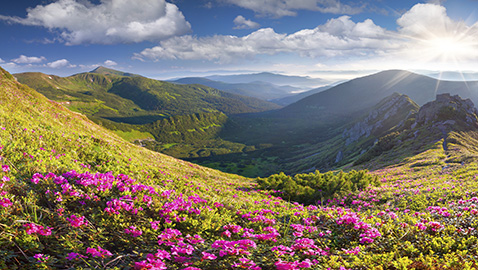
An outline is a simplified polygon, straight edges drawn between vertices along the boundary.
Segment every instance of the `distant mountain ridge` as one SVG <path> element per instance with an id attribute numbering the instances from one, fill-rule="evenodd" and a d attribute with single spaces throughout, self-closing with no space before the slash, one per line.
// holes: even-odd
<path id="1" fill-rule="evenodd" d="M 205 78 L 217 81 L 220 81 L 228 83 L 249 83 L 258 81 L 267 82 L 272 84 L 281 86 L 288 85 L 296 87 L 307 88 L 315 88 L 322 85 L 329 84 L 331 82 L 321 79 L 317 79 L 309 77 L 301 76 L 291 76 L 278 74 L 267 72 L 263 72 L 259 73 L 244 74 L 228 75 L 216 75 L 206 76 Z"/>
<path id="2" fill-rule="evenodd" d="M 381 72 L 371 75 L 351 80 L 319 93 L 307 97 L 282 109 L 282 114 L 314 114 L 329 113 L 345 115 L 357 111 L 363 110 L 377 103 L 382 99 L 390 95 L 394 92 L 407 95 L 418 104 L 422 105 L 430 101 L 434 100 L 436 95 L 442 93 L 447 93 L 456 94 L 464 98 L 470 98 L 476 105 L 478 102 L 478 81 L 463 82 L 449 81 L 441 81 L 425 76 L 402 70 L 390 70 Z"/>
<path id="3" fill-rule="evenodd" d="M 279 86 L 271 83 L 259 81 L 250 82 L 246 83 L 227 83 L 219 81 L 215 81 L 210 79 L 199 77 L 188 77 L 172 81 L 172 82 L 176 83 L 185 84 L 199 84 L 218 89 L 223 91 L 245 96 L 248 96 L 265 100 L 270 100 L 282 98 L 294 95 L 294 92 L 303 90 L 300 88 L 289 86 Z"/>

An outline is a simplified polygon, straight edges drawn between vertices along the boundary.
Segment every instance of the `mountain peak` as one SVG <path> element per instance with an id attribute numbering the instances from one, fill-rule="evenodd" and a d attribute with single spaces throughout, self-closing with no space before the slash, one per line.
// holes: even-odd
<path id="1" fill-rule="evenodd" d="M 93 73 L 107 75 L 125 76 L 128 77 L 140 77 L 140 75 L 124 72 L 108 68 L 107 68 L 103 66 L 99 66 L 90 72 L 88 73 Z"/>
<path id="2" fill-rule="evenodd" d="M 419 111 L 416 120 L 417 124 L 428 124 L 432 123 L 434 125 L 447 126 L 459 124 L 467 129 L 473 127 L 478 128 L 478 111 L 475 107 L 473 102 L 469 99 L 463 99 L 457 95 L 451 95 L 447 93 L 437 95 L 435 101 L 429 102 L 422 106 Z"/>

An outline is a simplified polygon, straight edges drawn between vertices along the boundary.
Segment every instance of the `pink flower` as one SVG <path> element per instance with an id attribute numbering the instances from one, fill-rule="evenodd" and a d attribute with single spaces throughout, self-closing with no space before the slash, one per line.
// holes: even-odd
<path id="1" fill-rule="evenodd" d="M 75 260 L 79 258 L 87 258 L 87 257 L 77 253 L 73 252 L 72 252 L 68 254 L 66 258 L 67 259 L 71 261 L 71 260 Z"/>
<path id="2" fill-rule="evenodd" d="M 205 252 L 202 252 L 202 260 L 213 260 L 218 259 L 216 258 L 218 257 L 213 254 Z"/>
<path id="3" fill-rule="evenodd" d="M 84 221 L 84 216 L 76 217 L 76 215 L 71 215 L 70 218 L 66 218 L 66 220 L 70 222 L 70 224 L 74 227 L 80 227 L 87 224 Z"/>
<path id="4" fill-rule="evenodd" d="M 26 232 L 28 234 L 34 234 L 36 233 L 45 236 L 51 235 L 51 228 L 42 226 L 41 225 L 37 225 L 33 223 L 29 223 L 22 225 L 25 227 L 27 227 Z"/>
<path id="5" fill-rule="evenodd" d="M 6 198 L 1 198 L 0 201 L 0 206 L 5 207 L 5 208 L 10 206 L 13 205 L 13 204 L 10 199 Z"/>
<path id="6" fill-rule="evenodd" d="M 3 172 L 7 173 L 8 172 L 10 171 L 10 167 L 7 165 L 2 165 L 2 168 Z"/>
<path id="7" fill-rule="evenodd" d="M 142 231 L 141 230 L 137 230 L 135 226 L 130 226 L 130 227 L 125 229 L 125 233 L 130 234 L 134 237 L 138 237 L 142 235 Z"/>
<path id="8" fill-rule="evenodd" d="M 107 257 L 112 256 L 112 253 L 109 251 L 104 249 L 99 246 L 98 245 L 97 249 L 93 248 L 87 248 L 86 252 L 92 255 L 92 257 L 99 257 L 103 258 Z"/>
<path id="9" fill-rule="evenodd" d="M 260 270 L 261 268 L 256 265 L 255 262 L 249 259 L 245 258 L 239 258 L 240 263 L 234 263 L 232 266 L 232 267 L 245 269 Z"/>
<path id="10" fill-rule="evenodd" d="M 36 260 L 37 259 L 38 262 L 43 263 L 47 262 L 50 257 L 48 255 L 42 254 L 36 254 L 33 256 Z"/>

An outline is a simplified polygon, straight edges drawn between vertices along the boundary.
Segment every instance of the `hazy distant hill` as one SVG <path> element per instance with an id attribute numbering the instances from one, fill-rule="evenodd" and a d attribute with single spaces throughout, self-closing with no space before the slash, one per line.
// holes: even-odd
<path id="1" fill-rule="evenodd" d="M 207 76 L 206 78 L 217 81 L 220 81 L 228 83 L 247 83 L 254 82 L 258 81 L 271 83 L 275 85 L 288 85 L 296 87 L 307 88 L 315 88 L 322 85 L 330 83 L 330 82 L 325 80 L 302 76 L 290 76 L 272 73 L 266 72 L 260 73 L 247 74 L 231 75 L 217 75 Z"/>
<path id="2" fill-rule="evenodd" d="M 279 86 L 271 83 L 258 81 L 246 83 L 227 83 L 219 81 L 215 81 L 210 79 L 199 77 L 186 77 L 188 78 L 183 78 L 173 81 L 174 83 L 187 84 L 199 84 L 215 88 L 223 91 L 228 92 L 235 94 L 253 97 L 265 100 L 270 100 L 282 98 L 293 95 L 294 91 L 299 91 L 302 89 L 297 87 L 287 86 Z"/>
<path id="3" fill-rule="evenodd" d="M 427 74 L 429 76 L 433 78 L 442 80 L 461 81 L 474 81 L 478 80 L 478 73 L 474 72 L 457 72 L 448 71 L 444 72 Z"/>
<path id="4" fill-rule="evenodd" d="M 340 84 L 325 91 L 312 95 L 301 100 L 284 108 L 281 113 L 284 115 L 299 114 L 312 114 L 317 115 L 323 113 L 328 113 L 344 115 L 365 109 L 377 103 L 382 99 L 390 95 L 395 92 L 405 94 L 418 104 L 422 105 L 435 99 L 436 95 L 442 93 L 446 93 L 457 94 L 463 98 L 469 98 L 476 104 L 478 104 L 478 81 L 465 82 L 449 81 L 441 81 L 425 76 L 401 70 L 389 70 L 353 80 Z"/>
<path id="5" fill-rule="evenodd" d="M 281 98 L 270 100 L 272 102 L 281 105 L 286 106 L 290 104 L 294 103 L 304 98 L 312 95 L 329 89 L 334 86 L 324 86 L 322 87 L 321 87 L 310 90 L 293 95 Z"/>

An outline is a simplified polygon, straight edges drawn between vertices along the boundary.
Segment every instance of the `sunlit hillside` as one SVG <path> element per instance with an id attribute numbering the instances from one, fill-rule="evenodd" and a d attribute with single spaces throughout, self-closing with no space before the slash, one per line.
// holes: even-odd
<path id="1" fill-rule="evenodd" d="M 425 150 L 402 164 L 371 172 L 329 173 L 302 174 L 290 177 L 283 174 L 261 179 L 257 181 L 208 169 L 162 155 L 128 143 L 88 120 L 16 82 L 11 75 L 2 70 L 1 77 L 0 134 L 2 169 L 0 208 L 0 241 L 1 267 L 7 269 L 313 269 L 472 269 L 476 262 L 477 227 L 476 208 L 478 187 L 475 180 L 478 170 L 476 163 L 464 160 L 451 163 L 446 161 L 448 156 L 464 157 L 461 149 L 475 137 L 462 131 L 449 136 L 448 148 L 444 149 L 442 140 L 429 144 Z M 306 205 L 286 201 L 290 199 L 312 204 Z"/>

